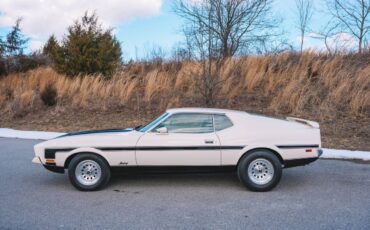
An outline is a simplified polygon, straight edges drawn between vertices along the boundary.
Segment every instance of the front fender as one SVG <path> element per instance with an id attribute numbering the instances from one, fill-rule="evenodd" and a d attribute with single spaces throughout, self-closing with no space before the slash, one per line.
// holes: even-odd
<path id="1" fill-rule="evenodd" d="M 102 157 L 110 164 L 111 164 L 108 159 L 107 154 L 100 150 L 95 148 L 87 147 L 79 147 L 81 148 L 77 148 L 69 152 L 57 152 L 55 155 L 55 161 L 57 166 L 66 167 L 67 160 L 69 161 L 72 156 L 77 154 L 80 153 L 93 153 Z"/>

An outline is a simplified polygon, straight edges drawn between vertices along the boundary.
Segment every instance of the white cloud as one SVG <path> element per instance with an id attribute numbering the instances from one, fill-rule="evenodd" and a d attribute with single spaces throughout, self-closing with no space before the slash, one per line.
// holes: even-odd
<path id="1" fill-rule="evenodd" d="M 34 51 L 39 49 L 42 48 L 45 42 L 39 39 L 30 39 L 30 40 L 28 45 L 30 50 Z"/>
<path id="2" fill-rule="evenodd" d="M 333 36 L 328 39 L 328 44 L 331 49 L 337 51 L 349 51 L 353 49 L 358 45 L 358 41 L 349 34 L 347 33 L 339 33 Z"/>
<path id="3" fill-rule="evenodd" d="M 343 33 L 338 33 L 327 38 L 327 44 L 329 48 L 332 52 L 346 52 L 351 51 L 357 47 L 358 43 L 358 42 L 354 37 L 347 33 L 341 32 Z M 324 36 L 320 34 L 316 33 L 308 33 L 306 37 L 305 35 L 304 45 L 304 49 L 307 50 L 327 51 L 327 49 L 324 42 Z M 297 47 L 300 45 L 301 37 L 297 36 L 294 41 L 294 43 Z"/>
<path id="4" fill-rule="evenodd" d="M 315 43 L 315 42 L 310 35 L 309 33 L 308 35 L 304 36 L 304 42 L 303 49 L 306 50 L 317 50 L 321 48 L 319 44 Z M 301 40 L 301 36 L 297 36 L 294 41 L 294 43 L 295 47 L 300 48 Z"/>
<path id="5" fill-rule="evenodd" d="M 126 22 L 134 18 L 147 17 L 159 15 L 163 0 L 0 0 L 0 27 L 5 27 L 12 26 L 17 18 L 21 17 L 23 20 L 21 25 L 23 33 L 31 38 L 31 42 L 35 44 L 39 41 L 45 40 L 49 35 L 54 34 L 60 39 L 65 33 L 66 28 L 83 15 L 85 11 L 96 12 L 104 26 L 113 27 Z"/>

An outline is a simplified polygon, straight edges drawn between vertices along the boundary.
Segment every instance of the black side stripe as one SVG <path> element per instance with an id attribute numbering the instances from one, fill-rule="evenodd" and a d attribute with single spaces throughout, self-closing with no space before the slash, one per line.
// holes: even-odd
<path id="1" fill-rule="evenodd" d="M 317 148 L 320 146 L 318 145 L 277 145 L 278 148 L 285 149 L 290 149 L 305 148 Z"/>
<path id="2" fill-rule="evenodd" d="M 104 151 L 133 151 L 137 148 L 133 147 L 91 147 L 97 149 Z"/>
<path id="3" fill-rule="evenodd" d="M 74 149 L 76 148 L 66 148 L 62 149 L 62 148 L 60 149 L 45 149 L 45 158 L 50 159 L 55 159 L 55 153 L 60 151 L 61 152 L 68 152 L 73 150 Z"/>
<path id="4" fill-rule="evenodd" d="M 220 149 L 225 150 L 242 149 L 245 147 L 243 146 L 146 146 L 144 147 L 136 147 L 136 150 L 146 151 L 161 150 L 159 151 L 172 150 L 216 150 Z"/>
<path id="5" fill-rule="evenodd" d="M 217 149 L 224 150 L 235 150 L 242 149 L 246 146 L 172 146 L 145 146 L 141 147 L 91 147 L 97 149 L 104 151 L 133 151 L 137 150 L 144 151 L 157 151 L 176 150 L 219 150 Z M 58 152 L 68 152 L 73 150 L 77 148 L 78 147 L 74 148 L 70 148 L 50 149 L 46 149 L 45 152 L 45 158 L 52 159 L 56 158 L 55 157 L 55 153 Z"/>

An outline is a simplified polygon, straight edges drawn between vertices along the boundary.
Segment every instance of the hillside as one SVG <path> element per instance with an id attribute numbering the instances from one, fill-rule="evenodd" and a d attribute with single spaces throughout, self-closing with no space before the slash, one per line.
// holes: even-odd
<path id="1" fill-rule="evenodd" d="M 200 92 L 198 75 L 201 70 L 200 64 L 195 62 L 168 62 L 164 63 L 135 63 L 123 66 L 110 80 L 105 80 L 100 76 L 81 76 L 72 79 L 57 73 L 51 68 L 41 68 L 24 73 L 9 75 L 0 79 L 0 127 L 6 127 L 28 129 L 69 131 L 88 129 L 132 126 L 146 122 L 169 107 L 196 106 L 204 106 L 204 100 Z M 345 55 L 331 56 L 307 52 L 303 54 L 286 53 L 270 56 L 253 56 L 227 60 L 221 69 L 221 79 L 224 80 L 217 91 L 213 107 L 236 109 L 278 116 L 294 116 L 321 121 L 324 144 L 328 147 L 369 150 L 370 130 L 370 60 L 367 55 Z M 45 106 L 45 98 L 54 97 L 46 91 L 52 87 L 56 90 L 56 106 Z"/>

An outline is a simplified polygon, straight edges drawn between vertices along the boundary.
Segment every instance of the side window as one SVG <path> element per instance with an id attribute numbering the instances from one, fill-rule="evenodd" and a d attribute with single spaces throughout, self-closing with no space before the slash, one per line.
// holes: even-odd
<path id="1" fill-rule="evenodd" d="M 233 126 L 233 124 L 229 118 L 227 116 L 223 115 L 217 115 L 215 114 L 214 116 L 215 130 L 218 131 L 228 128 L 232 126 Z"/>
<path id="2" fill-rule="evenodd" d="M 167 127 L 168 133 L 207 133 L 214 132 L 212 117 L 212 115 L 204 114 L 187 114 L 183 113 L 185 114 L 175 114 L 170 117 L 164 121 L 153 130 L 154 131 L 155 131 L 159 128 L 163 127 Z"/>

